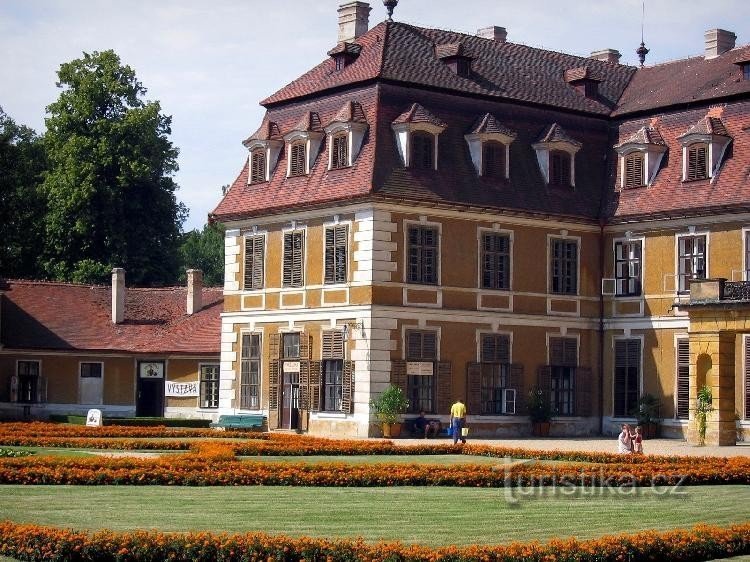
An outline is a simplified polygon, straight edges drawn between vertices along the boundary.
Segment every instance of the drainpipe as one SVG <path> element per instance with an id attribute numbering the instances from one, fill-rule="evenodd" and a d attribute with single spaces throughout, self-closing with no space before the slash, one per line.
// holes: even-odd
<path id="1" fill-rule="evenodd" d="M 603 354 L 605 337 L 604 330 L 604 296 L 600 286 L 599 305 L 599 377 L 598 407 L 599 415 L 599 434 L 603 435 L 604 424 L 603 419 L 603 400 L 604 378 L 604 359 Z M 600 285 L 604 275 L 605 236 L 604 233 L 604 222 L 600 222 L 600 244 L 599 273 Z"/>

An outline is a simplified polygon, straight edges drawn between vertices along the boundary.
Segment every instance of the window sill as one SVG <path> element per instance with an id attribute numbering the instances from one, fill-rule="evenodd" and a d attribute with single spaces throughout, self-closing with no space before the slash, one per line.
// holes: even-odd
<path id="1" fill-rule="evenodd" d="M 341 412 L 317 412 L 316 416 L 318 420 L 319 419 L 343 419 L 347 418 L 348 414 Z"/>

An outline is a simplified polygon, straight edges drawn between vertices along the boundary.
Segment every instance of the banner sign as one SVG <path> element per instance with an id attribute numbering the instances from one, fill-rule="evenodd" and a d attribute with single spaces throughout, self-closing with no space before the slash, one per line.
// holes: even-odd
<path id="1" fill-rule="evenodd" d="M 173 382 L 167 381 L 165 384 L 165 396 L 172 397 L 195 397 L 199 396 L 199 382 Z"/>
<path id="2" fill-rule="evenodd" d="M 424 376 L 433 376 L 433 369 L 434 365 L 433 362 L 407 362 L 407 375 Z"/>
<path id="3" fill-rule="evenodd" d="M 286 373 L 299 373 L 301 368 L 300 361 L 285 361 L 283 364 L 283 371 Z"/>

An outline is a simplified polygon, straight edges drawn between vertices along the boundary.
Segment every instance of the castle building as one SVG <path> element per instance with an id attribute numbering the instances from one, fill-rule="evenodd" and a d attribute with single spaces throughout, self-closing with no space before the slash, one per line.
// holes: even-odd
<path id="1" fill-rule="evenodd" d="M 552 435 L 612 434 L 623 421 L 632 421 L 642 395 L 657 398 L 662 435 L 696 439 L 694 407 L 698 389 L 706 384 L 714 391 L 707 441 L 733 445 L 739 430 L 750 427 L 750 288 L 750 46 L 735 48 L 735 34 L 719 29 L 706 32 L 705 55 L 641 68 L 618 64 L 620 53 L 609 48 L 585 58 L 508 42 L 505 28 L 489 27 L 470 35 L 388 21 L 368 28 L 369 5 L 355 0 L 339 7 L 339 39 L 320 64 L 261 102 L 267 111 L 258 129 L 243 142 L 249 153 L 240 173 L 211 216 L 227 226 L 218 414 L 264 413 L 270 427 L 339 436 L 377 435 L 368 402 L 391 383 L 401 387 L 410 399 L 410 415 L 423 411 L 447 421 L 451 402 L 465 397 L 473 435 L 518 436 L 532 430 L 524 408 L 529 390 L 538 389 L 552 401 Z"/>

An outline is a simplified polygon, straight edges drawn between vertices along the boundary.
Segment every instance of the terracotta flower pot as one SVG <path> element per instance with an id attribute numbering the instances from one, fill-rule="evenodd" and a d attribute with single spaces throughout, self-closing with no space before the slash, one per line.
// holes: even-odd
<path id="1" fill-rule="evenodd" d="M 532 428 L 532 432 L 534 436 L 541 437 L 546 437 L 549 435 L 551 423 L 549 422 L 534 422 Z"/>

